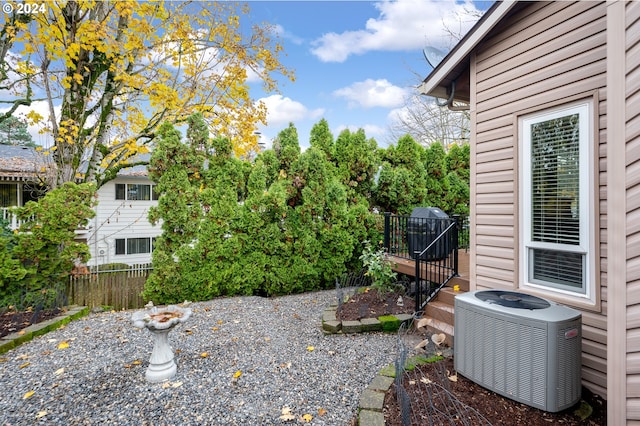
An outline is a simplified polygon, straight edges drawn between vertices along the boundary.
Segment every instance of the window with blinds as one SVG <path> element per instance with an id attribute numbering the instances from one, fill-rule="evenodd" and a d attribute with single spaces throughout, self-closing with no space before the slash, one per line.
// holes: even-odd
<path id="1" fill-rule="evenodd" d="M 522 199 L 522 212 L 524 249 L 523 254 L 524 278 L 528 284 L 554 288 L 573 293 L 588 294 L 589 249 L 590 245 L 589 230 L 589 192 L 592 185 L 589 171 L 590 165 L 590 146 L 589 105 L 584 103 L 526 117 L 521 122 L 523 149 L 523 161 L 521 165 Z"/>

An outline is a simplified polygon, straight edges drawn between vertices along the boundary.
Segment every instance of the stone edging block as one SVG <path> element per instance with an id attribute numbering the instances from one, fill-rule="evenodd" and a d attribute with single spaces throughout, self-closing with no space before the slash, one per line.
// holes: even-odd
<path id="1" fill-rule="evenodd" d="M 67 311 L 57 317 L 35 324 L 33 324 L 18 332 L 5 336 L 0 339 L 0 354 L 4 353 L 22 344 L 31 340 L 35 337 L 39 336 L 56 329 L 63 325 L 67 324 L 73 320 L 80 318 L 89 314 L 89 308 L 84 306 L 74 306 L 67 307 Z"/>
<path id="2" fill-rule="evenodd" d="M 363 392 L 360 398 L 358 410 L 358 424 L 361 426 L 384 426 L 385 423 L 383 411 L 385 394 L 389 390 L 395 379 L 395 364 L 389 364 L 380 371 Z M 423 355 L 416 355 L 407 359 L 405 363 L 405 370 L 412 370 L 417 365 L 432 362 L 431 359 Z M 444 356 L 451 356 L 450 350 L 445 352 Z"/>
<path id="3" fill-rule="evenodd" d="M 365 318 L 358 321 L 341 321 L 336 318 L 337 306 L 333 304 L 323 311 L 322 318 L 322 329 L 325 334 L 348 333 L 375 332 L 381 331 L 388 332 L 396 332 L 403 323 L 410 323 L 413 319 L 413 315 L 409 314 L 399 314 L 383 316 L 376 318 Z"/>

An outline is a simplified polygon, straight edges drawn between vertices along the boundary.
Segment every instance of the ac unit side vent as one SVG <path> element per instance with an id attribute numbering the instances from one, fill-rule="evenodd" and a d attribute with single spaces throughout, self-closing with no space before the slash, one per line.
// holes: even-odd
<path id="1" fill-rule="evenodd" d="M 481 290 L 457 295 L 455 301 L 455 326 L 454 361 L 457 372 L 477 383 L 506 397 L 546 411 L 555 412 L 568 408 L 579 402 L 581 394 L 581 314 L 576 310 L 548 301 L 547 307 L 540 301 L 541 308 L 532 309 L 514 308 L 511 300 L 519 294 L 508 291 L 510 306 L 502 306 L 491 301 L 496 295 L 477 297 Z M 500 291 L 490 290 L 499 296 Z M 536 296 L 521 295 L 528 298 Z"/>

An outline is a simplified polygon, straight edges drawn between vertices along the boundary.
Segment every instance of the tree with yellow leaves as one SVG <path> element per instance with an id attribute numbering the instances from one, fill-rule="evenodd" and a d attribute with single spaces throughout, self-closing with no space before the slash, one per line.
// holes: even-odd
<path id="1" fill-rule="evenodd" d="M 245 28 L 240 20 L 248 14 L 248 8 L 227 2 L 202 3 L 198 2 L 87 1 L 49 1 L 25 19 L 13 14 L 5 15 L 5 22 L 0 31 L 0 86 L 13 85 L 14 104 L 31 105 L 36 91 L 48 104 L 48 119 L 32 110 L 26 117 L 33 123 L 40 123 L 55 141 L 51 149 L 57 168 L 56 185 L 75 180 L 93 181 L 100 185 L 113 177 L 121 167 L 136 164 L 136 155 L 147 152 L 161 123 L 168 122 L 179 125 L 195 112 L 200 112 L 214 135 L 230 138 L 237 154 L 242 155 L 256 144 L 255 126 L 266 121 L 266 107 L 253 101 L 249 93 L 248 78 L 251 73 L 261 80 L 266 91 L 277 90 L 276 73 L 293 80 L 293 73 L 280 63 L 281 46 L 274 38 L 273 28 L 267 25 Z"/>

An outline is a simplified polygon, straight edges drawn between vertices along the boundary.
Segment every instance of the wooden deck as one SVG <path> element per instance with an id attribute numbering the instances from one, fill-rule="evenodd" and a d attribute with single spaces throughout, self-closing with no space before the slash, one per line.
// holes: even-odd
<path id="1" fill-rule="evenodd" d="M 463 292 L 469 291 L 469 252 L 461 249 L 458 253 L 458 270 L 459 276 L 452 279 L 438 294 L 435 299 L 428 303 L 424 310 L 423 317 L 431 319 L 430 324 L 426 328 L 432 333 L 445 333 L 445 343 L 453 348 L 454 340 L 454 317 L 455 319 L 454 304 L 455 296 Z M 394 256 L 390 256 L 390 260 L 395 263 L 393 269 L 397 272 L 411 276 L 415 276 L 415 261 Z"/>
<path id="2" fill-rule="evenodd" d="M 415 262 L 416 261 L 391 255 L 387 258 L 393 263 L 392 269 L 396 272 L 411 276 L 415 276 Z M 469 275 L 469 252 L 464 250 L 458 250 L 458 271 L 460 278 L 464 278 L 468 279 Z M 423 276 L 426 276 L 426 271 L 423 271 Z"/>

